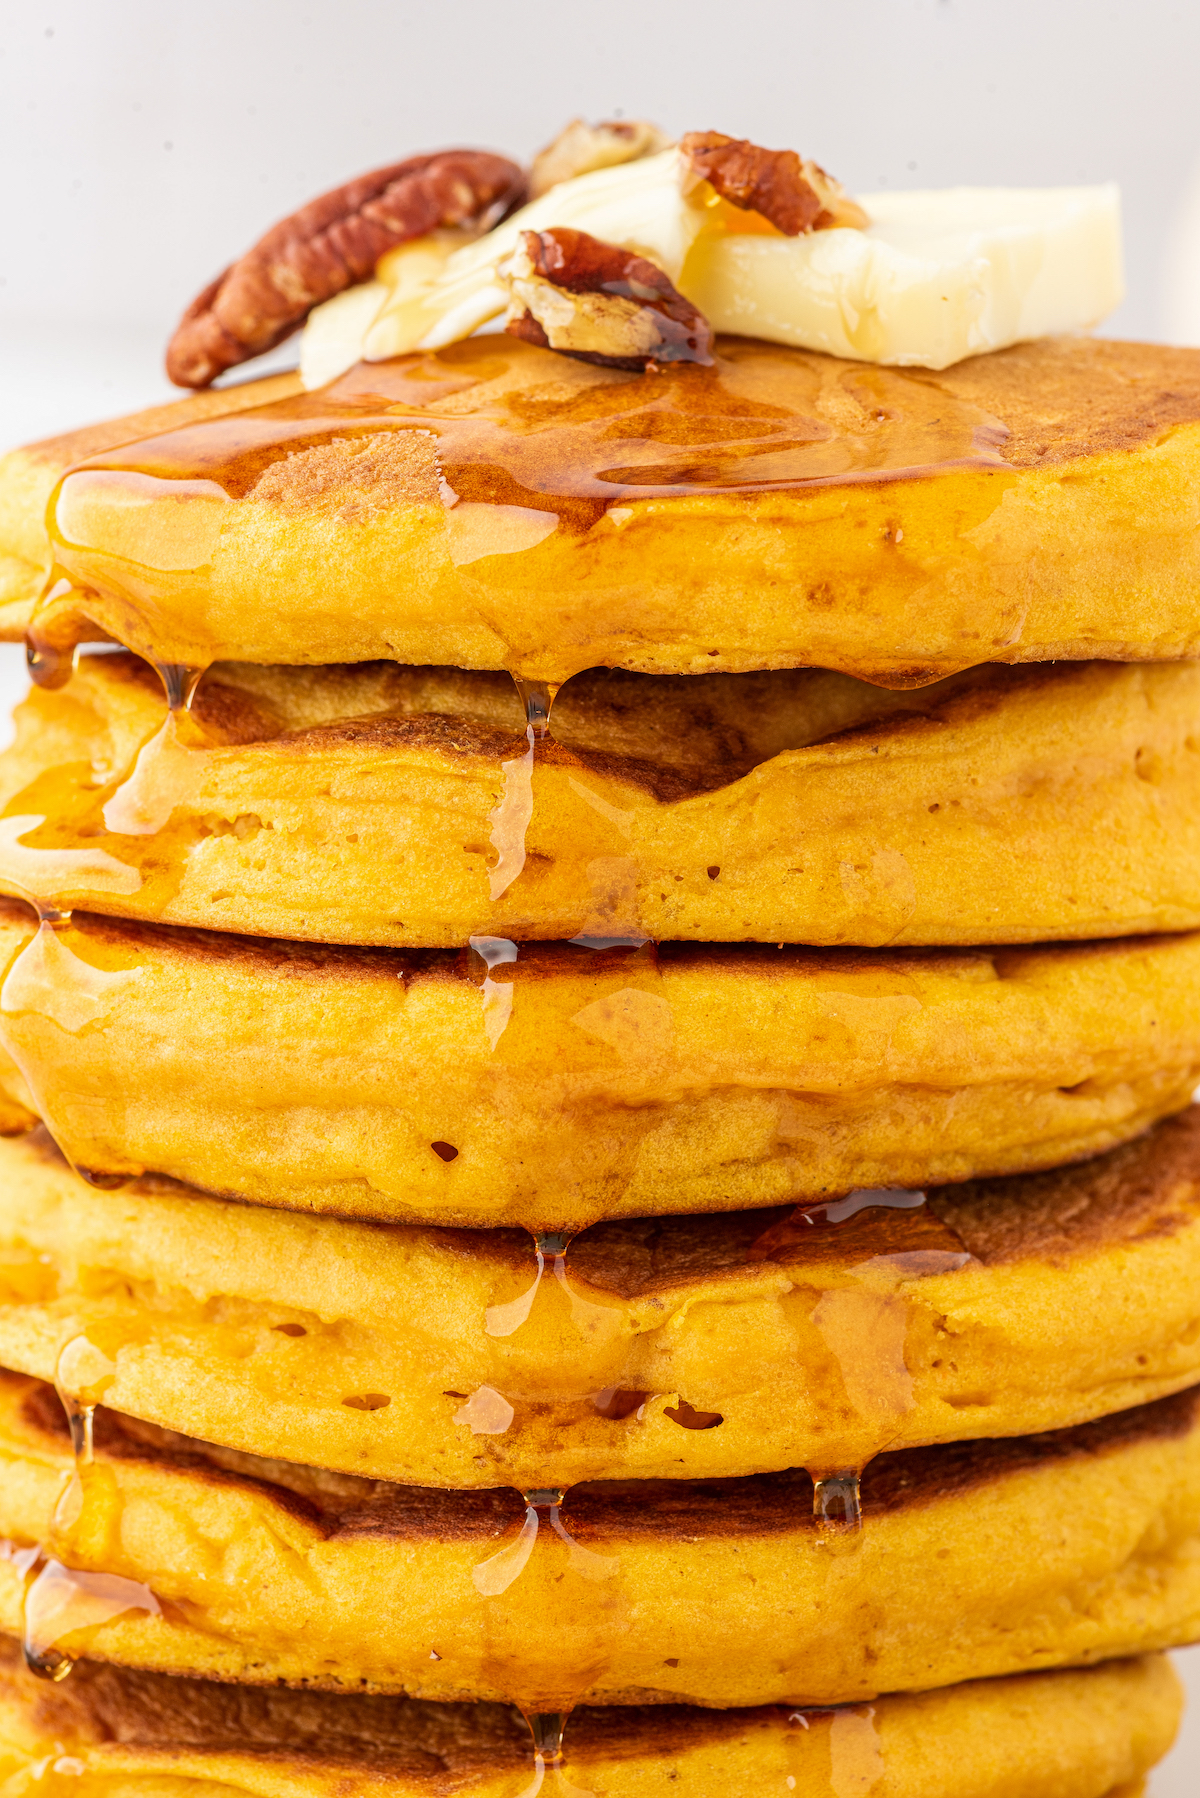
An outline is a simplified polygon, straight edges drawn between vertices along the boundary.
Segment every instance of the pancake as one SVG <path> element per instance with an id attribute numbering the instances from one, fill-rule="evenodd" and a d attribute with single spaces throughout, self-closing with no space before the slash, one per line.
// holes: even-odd
<path id="1" fill-rule="evenodd" d="M 725 1713 L 668 1707 L 578 1711 L 565 1730 L 565 1777 L 569 1786 L 657 1798 L 753 1798 L 784 1789 L 804 1798 L 837 1798 L 867 1790 L 881 1798 L 945 1798 L 946 1769 L 952 1766 L 958 1798 L 1137 1798 L 1143 1774 L 1170 1748 L 1181 1710 L 1178 1681 L 1163 1657 L 1143 1657 L 1090 1669 L 980 1681 L 938 1692 L 884 1698 L 872 1707 L 808 1714 L 769 1708 Z M 38 1778 L 40 1788 L 89 1798 L 112 1791 L 160 1794 L 184 1781 L 196 1798 L 235 1791 L 270 1798 L 448 1798 L 509 1798 L 530 1760 L 530 1735 L 515 1712 L 498 1707 L 437 1705 L 411 1700 L 239 1688 L 83 1663 L 65 1685 L 46 1686 L 18 1668 L 12 1650 L 0 1653 L 0 1772 Z M 551 1765 L 549 1791 L 562 1791 Z"/>
<path id="2" fill-rule="evenodd" d="M 76 462 L 146 436 L 176 430 L 206 420 L 294 395 L 301 390 L 298 375 L 288 374 L 232 384 L 83 428 L 6 453 L 0 460 L 0 636 L 11 639 L 23 633 L 50 566 L 45 520 L 47 506 L 64 471 Z"/>
<path id="3" fill-rule="evenodd" d="M 108 634 L 156 662 L 202 667 L 216 660 L 324 664 L 376 659 L 497 669 L 555 682 L 598 663 L 671 674 L 817 665 L 903 688 L 979 663 L 1065 659 L 1167 660 L 1199 653 L 1200 352 L 1145 345 L 1053 338 L 968 360 L 941 372 L 876 368 L 748 339 L 719 338 L 715 366 L 677 365 L 647 374 L 595 367 L 508 337 L 483 337 L 353 370 L 317 394 L 241 388 L 242 410 L 153 431 L 117 420 L 111 432 L 137 439 L 80 461 L 78 442 L 60 439 L 19 453 L 0 473 L 9 523 L 0 551 L 27 559 L 31 603 L 51 556 L 38 534 L 47 484 L 71 469 L 51 509 L 55 584 L 35 623 L 46 676 L 74 642 Z M 14 590 L 7 627 L 29 621 Z"/>
<path id="4" fill-rule="evenodd" d="M 581 1702 L 828 1703 L 1179 1646 L 1200 1634 L 1200 1396 L 1197 1389 L 1061 1433 L 882 1455 L 864 1475 L 862 1533 L 813 1517 L 812 1482 L 798 1471 L 729 1481 L 595 1483 L 560 1491 L 435 1492 L 242 1456 L 100 1410 L 95 1417 L 95 1459 L 72 1497 L 66 1417 L 52 1387 L 5 1374 L 0 1385 L 0 1533 L 12 1544 L 0 1564 L 0 1630 L 19 1633 L 24 1615 L 29 1649 L 47 1669 L 76 1653 L 165 1672 L 348 1690 L 399 1690 L 427 1698 L 506 1698 L 543 1711 Z"/>
<path id="5" fill-rule="evenodd" d="M 836 1224 L 821 1213 L 756 1212 L 596 1225 L 538 1270 L 524 1233 L 355 1224 L 215 1201 L 160 1179 L 99 1191 L 73 1176 L 43 1136 L 0 1143 L 0 1364 L 101 1397 L 112 1409 L 237 1449 L 395 1481 L 454 1487 L 538 1485 L 552 1465 L 558 1480 L 716 1477 L 803 1466 L 815 1471 L 860 1468 L 878 1448 L 1047 1431 L 1139 1404 L 1200 1379 L 1200 1107 L 1105 1157 L 1052 1173 L 933 1189 L 920 1209 L 869 1207 Z"/>
<path id="6" fill-rule="evenodd" d="M 308 670 L 221 663 L 202 682 L 188 723 L 168 724 L 161 684 L 144 663 L 125 655 L 88 655 L 62 691 L 35 690 L 17 712 L 18 741 L 0 760 L 0 885 L 55 904 L 253 934 L 390 946 L 462 945 L 475 933 L 531 940 L 611 932 L 663 939 L 875 944 L 983 944 L 1171 931 L 1200 925 L 1200 666 L 1085 663 L 1033 669 L 982 668 L 910 694 L 894 694 L 824 671 L 666 678 L 595 670 L 568 683 L 554 705 L 554 740 L 536 745 L 528 816 L 505 825 L 503 800 L 527 750 L 517 689 L 506 675 L 376 664 Z"/>
<path id="7" fill-rule="evenodd" d="M 1185 1104 L 1200 1077 L 1200 935 L 986 951 L 807 951 L 747 945 L 598 948 L 567 944 L 525 947 L 485 940 L 482 953 L 325 948 L 122 922 L 82 913 L 55 929 L 0 901 L 1 1041 L 22 1075 L 0 1068 L 11 1129 L 39 1113 L 75 1166 L 103 1178 L 159 1172 L 214 1193 L 285 1207 L 395 1220 L 569 1230 L 607 1217 L 744 1209 L 880 1186 L 910 1186 L 1052 1166 L 1112 1147 Z"/>

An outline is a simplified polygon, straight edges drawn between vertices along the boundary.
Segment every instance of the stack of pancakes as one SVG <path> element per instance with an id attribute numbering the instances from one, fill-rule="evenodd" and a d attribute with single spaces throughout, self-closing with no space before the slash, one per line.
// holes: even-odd
<path id="1" fill-rule="evenodd" d="M 0 1026 L 0 1627 L 25 1645 L 3 1665 L 0 1760 L 11 1774 L 166 1793 L 182 1781 L 265 1794 L 589 1792 L 931 1798 L 1130 1798 L 1173 1736 L 1178 1695 L 1161 1651 L 1200 1635 L 1200 919 L 1200 354 L 1112 343 L 1043 342 L 912 375 L 731 339 L 712 367 L 620 372 L 490 337 L 368 366 L 311 395 L 287 376 L 228 389 L 19 452 L 0 465 L 0 619 L 30 637 L 38 680 L 0 764 Z"/>

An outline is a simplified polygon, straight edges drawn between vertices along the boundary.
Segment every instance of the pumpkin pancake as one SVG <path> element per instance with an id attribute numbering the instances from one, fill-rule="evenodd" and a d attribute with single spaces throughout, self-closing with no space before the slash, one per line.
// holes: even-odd
<path id="1" fill-rule="evenodd" d="M 0 1629 L 25 1632 L 28 1651 L 47 1670 L 77 1653 L 167 1672 L 446 1698 L 509 1698 L 537 1710 L 562 1710 L 574 1702 L 826 1703 L 1177 1646 L 1200 1635 L 1200 1395 L 1196 1389 L 1054 1435 L 944 1445 L 881 1456 L 864 1475 L 862 1532 L 813 1515 L 813 1485 L 798 1471 L 738 1480 L 598 1483 L 561 1490 L 450 1492 L 373 1481 L 237 1454 L 100 1410 L 95 1417 L 95 1457 L 75 1486 L 65 1414 L 51 1386 L 6 1374 L 0 1381 L 0 1533 L 10 1542 L 0 1566 Z"/>
<path id="2" fill-rule="evenodd" d="M 1181 1711 L 1179 1685 L 1165 1657 L 1149 1656 L 1078 1671 L 1039 1673 L 881 1699 L 872 1706 L 807 1714 L 769 1707 L 727 1712 L 672 1706 L 577 1711 L 564 1735 L 567 1788 L 645 1794 L 645 1798 L 757 1798 L 776 1791 L 817 1798 L 867 1790 L 881 1798 L 945 1798 L 946 1769 L 952 1767 L 956 1798 L 1102 1798 L 1135 1798 L 1143 1775 L 1170 1747 Z M 530 1769 L 530 1734 L 515 1711 L 492 1705 L 437 1705 L 417 1700 L 238 1687 L 82 1662 L 64 1685 L 45 1685 L 20 1668 L 12 1647 L 0 1645 L 0 1775 L 36 1779 L 49 1798 L 100 1798 L 117 1786 L 131 1798 L 185 1788 L 197 1798 L 227 1798 L 230 1791 L 277 1798 L 510 1798 Z M 548 1791 L 563 1791 L 550 1761 Z"/>
<path id="3" fill-rule="evenodd" d="M 146 664 L 127 655 L 88 655 L 62 691 L 35 690 L 17 712 L 17 742 L 0 761 L 0 888 L 55 905 L 294 939 L 399 946 L 461 945 L 476 933 L 528 940 L 602 933 L 692 940 L 944 945 L 1111 936 L 1200 925 L 1200 667 L 1193 663 L 977 669 L 915 692 L 894 694 L 823 670 L 670 678 L 595 670 L 568 683 L 554 704 L 553 732 L 529 757 L 518 693 L 507 675 L 378 664 L 312 669 L 221 664 L 204 677 L 188 719 L 168 721 L 161 683 Z"/>
<path id="4" fill-rule="evenodd" d="M 0 1363 L 103 1400 L 110 1408 L 232 1448 L 395 1481 L 455 1487 L 538 1485 L 550 1465 L 560 1480 L 715 1477 L 804 1466 L 817 1472 L 860 1467 L 880 1448 L 1047 1431 L 1135 1405 L 1200 1379 L 1200 1107 L 1105 1156 L 1057 1172 L 932 1189 L 929 1194 L 862 1194 L 842 1210 L 753 1212 L 598 1224 L 538 1266 L 524 1233 L 360 1224 L 234 1204 L 149 1178 L 115 1192 L 88 1187 L 70 1171 L 44 1135 L 0 1143 Z"/>
<path id="5" fill-rule="evenodd" d="M 600 663 L 668 674 L 822 665 L 893 687 L 917 686 L 981 661 L 1162 660 L 1199 653 L 1200 352 L 1152 345 L 1051 338 L 965 361 L 943 371 L 883 369 L 745 338 L 719 338 L 713 367 L 677 364 L 647 374 L 595 367 L 509 337 L 488 336 L 355 369 L 315 394 L 250 383 L 234 395 L 180 402 L 167 420 L 114 420 L 95 454 L 74 436 L 20 450 L 0 467 L 0 552 L 7 557 L 8 629 L 23 629 L 53 559 L 56 580 L 35 621 L 46 676 L 74 642 L 108 634 L 157 662 L 202 667 L 219 660 L 321 664 L 377 659 L 498 669 L 555 682 Z"/>
<path id="6" fill-rule="evenodd" d="M 1186 1103 L 1200 1075 L 1200 934 L 985 951 L 803 950 L 753 945 L 606 947 L 480 941 L 480 953 L 329 948 L 130 923 L 85 914 L 39 931 L 23 908 L 0 901 L 0 957 L 8 966 L 0 999 L 9 1128 L 41 1116 L 75 1166 L 105 1178 L 159 1172 L 214 1193 L 286 1207 L 394 1220 L 575 1229 L 605 1217 L 745 1209 L 881 1186 L 910 1186 L 1052 1166 L 1115 1146 Z"/>

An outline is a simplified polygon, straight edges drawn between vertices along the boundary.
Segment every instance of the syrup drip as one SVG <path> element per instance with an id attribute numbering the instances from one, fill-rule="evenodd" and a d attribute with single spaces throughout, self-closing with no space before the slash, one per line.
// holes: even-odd
<path id="1" fill-rule="evenodd" d="M 494 903 L 503 895 L 522 872 L 526 858 L 526 836 L 533 812 L 533 774 L 536 745 L 549 737 L 551 709 L 561 683 L 527 680 L 514 675 L 514 681 L 525 712 L 527 749 L 522 756 L 502 762 L 504 790 L 500 803 L 489 815 L 491 830 L 490 840 L 497 853 L 497 861 L 489 871 L 490 897 Z"/>
<path id="2" fill-rule="evenodd" d="M 571 1570 L 590 1581 L 608 1580 L 618 1569 L 616 1557 L 602 1556 L 576 1542 L 563 1525 L 560 1514 L 565 1495 L 562 1488 L 538 1488 L 525 1490 L 522 1494 L 526 1509 L 524 1522 L 517 1537 L 475 1568 L 471 1576 L 476 1589 L 485 1598 L 497 1597 L 506 1591 L 525 1570 L 533 1554 L 540 1530 L 545 1526 L 566 1546 Z"/>
<path id="3" fill-rule="evenodd" d="M 862 1530 L 860 1475 L 855 1469 L 814 1479 L 813 1514 L 819 1526 L 818 1545 L 834 1552 L 845 1552 L 856 1545 Z"/>
<path id="4" fill-rule="evenodd" d="M 545 740 L 550 734 L 550 717 L 554 702 L 563 683 L 532 680 L 514 674 L 513 679 L 524 709 L 527 723 L 527 729 L 537 741 Z"/>
<path id="5" fill-rule="evenodd" d="M 25 645 L 27 670 L 34 685 L 47 690 L 56 690 L 67 684 L 73 674 L 77 658 L 78 641 L 60 643 L 39 627 L 36 614 L 26 633 Z M 54 570 L 40 601 L 38 609 L 50 608 L 68 599 L 73 591 L 72 583 Z"/>
<path id="6" fill-rule="evenodd" d="M 139 969 L 111 971 L 96 967 L 77 956 L 59 934 L 59 928 L 70 924 L 70 917 L 44 902 L 38 902 L 39 929 L 14 959 L 0 987 L 0 1042 L 25 1079 L 37 1110 L 70 1163 L 81 1171 L 79 1160 L 63 1137 L 57 1100 L 66 1060 L 46 1041 L 57 1031 L 73 1037 L 91 1029 L 104 1029 L 123 992 L 142 975 Z M 92 1184 L 100 1184 L 104 1176 L 88 1174 Z"/>
<path id="7" fill-rule="evenodd" d="M 484 1027 L 491 1049 L 495 1051 L 511 1017 L 513 1001 L 512 982 L 497 982 L 492 979 L 492 970 L 497 967 L 517 962 L 519 946 L 508 938 L 473 936 L 469 939 L 469 946 L 483 959 L 487 971 L 482 986 Z"/>
<path id="8" fill-rule="evenodd" d="M 102 808 L 104 825 L 113 835 L 154 836 L 166 829 L 187 785 L 189 757 L 206 742 L 191 715 L 192 702 L 205 669 L 182 664 L 154 663 L 163 686 L 169 712 L 158 732 L 139 749 L 130 772 Z"/>
<path id="9" fill-rule="evenodd" d="M 574 1291 L 567 1277 L 566 1255 L 573 1233 L 551 1232 L 534 1235 L 536 1272 L 532 1284 L 514 1300 L 487 1307 L 485 1314 L 485 1332 L 492 1337 L 510 1337 L 529 1319 L 549 1259 L 554 1277 L 568 1298 L 573 1323 L 582 1333 L 592 1336 L 609 1334 L 620 1327 L 620 1308 L 594 1304 Z"/>
<path id="10" fill-rule="evenodd" d="M 34 1558 L 24 1568 L 26 1580 L 22 1609 L 22 1646 L 27 1667 L 37 1676 L 58 1683 L 70 1673 L 79 1652 L 89 1644 L 96 1631 L 109 1623 L 138 1612 L 151 1616 L 161 1616 L 160 1603 L 147 1585 L 122 1576 L 71 1569 L 36 1549 L 25 1552 Z"/>
<path id="11" fill-rule="evenodd" d="M 519 1798 L 536 1798 L 549 1774 L 552 1790 L 565 1798 L 596 1798 L 595 1794 L 570 1782 L 564 1774 L 563 1738 L 570 1711 L 523 1711 L 532 1738 L 534 1765 L 534 1778 L 521 1794 Z"/>
<path id="12" fill-rule="evenodd" d="M 95 1343 L 82 1333 L 71 1339 L 61 1350 L 57 1359 L 54 1384 L 68 1422 L 74 1459 L 72 1478 L 58 1500 L 54 1514 L 55 1530 L 67 1533 L 82 1519 L 86 1497 L 86 1471 L 94 1465 L 94 1417 L 96 1406 L 115 1382 L 117 1364 Z"/>

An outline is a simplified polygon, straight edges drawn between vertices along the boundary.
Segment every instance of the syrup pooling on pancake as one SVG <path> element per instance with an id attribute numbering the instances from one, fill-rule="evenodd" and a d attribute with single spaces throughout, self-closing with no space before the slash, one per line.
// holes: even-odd
<path id="1" fill-rule="evenodd" d="M 316 504 L 337 460 L 364 456 L 364 506 L 372 512 L 369 469 L 399 460 L 415 498 L 433 439 L 441 506 L 419 505 L 410 525 L 427 539 L 438 592 L 507 645 L 506 664 L 522 679 L 546 678 L 536 662 L 545 650 L 506 618 L 506 590 L 522 580 L 522 555 L 553 536 L 622 530 L 634 515 L 622 501 L 786 492 L 845 482 L 886 481 L 945 468 L 1006 469 L 995 448 L 1007 435 L 994 419 L 922 374 L 832 364 L 825 358 L 745 340 L 727 340 L 715 368 L 674 367 L 649 377 L 570 364 L 546 351 L 542 382 L 520 387 L 521 352 L 483 339 L 382 364 L 361 365 L 326 390 L 201 423 L 91 459 L 65 475 L 51 505 L 50 524 L 57 564 L 30 633 L 35 670 L 59 679 L 69 646 L 102 629 L 153 661 L 205 666 L 231 649 L 220 627 L 206 627 L 233 520 L 275 504 L 275 466 L 297 456 L 313 469 Z M 583 642 L 560 650 L 580 670 L 598 659 Z M 389 448 L 397 435 L 415 431 L 422 444 Z"/>

